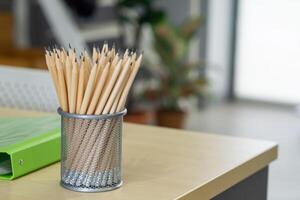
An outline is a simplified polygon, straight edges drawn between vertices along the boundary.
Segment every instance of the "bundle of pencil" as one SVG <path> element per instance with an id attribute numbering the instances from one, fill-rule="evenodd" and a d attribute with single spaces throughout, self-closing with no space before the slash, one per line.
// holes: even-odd
<path id="1" fill-rule="evenodd" d="M 111 114 L 123 111 L 129 91 L 141 64 L 142 56 L 128 50 L 122 55 L 116 51 L 113 46 L 110 50 L 107 44 L 104 44 L 102 49 L 94 47 L 91 58 L 86 51 L 82 52 L 79 57 L 76 54 L 76 50 L 70 47 L 68 50 L 55 48 L 46 50 L 45 56 L 47 65 L 53 81 L 61 109 L 65 112 L 84 115 L 98 115 Z M 118 135 L 114 134 L 116 128 L 120 125 L 118 119 L 96 120 L 89 120 L 70 118 L 64 120 L 67 125 L 66 130 L 66 137 L 68 148 L 64 168 L 66 169 L 63 175 L 63 181 L 68 184 L 72 185 L 89 187 L 104 186 L 113 184 L 112 177 L 104 177 L 109 176 L 105 172 L 119 165 L 117 156 L 115 152 L 120 150 L 120 146 L 115 145 Z"/>

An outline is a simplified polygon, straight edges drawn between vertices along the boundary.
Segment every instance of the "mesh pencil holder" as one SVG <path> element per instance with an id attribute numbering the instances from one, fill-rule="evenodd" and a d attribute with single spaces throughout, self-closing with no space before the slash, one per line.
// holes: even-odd
<path id="1" fill-rule="evenodd" d="M 123 111 L 112 114 L 100 115 L 85 115 L 71 114 L 63 111 L 59 107 L 58 112 L 61 116 L 61 185 L 66 188 L 74 191 L 87 192 L 98 192 L 116 189 L 122 185 L 121 157 L 122 147 L 122 129 L 123 117 L 127 111 L 125 108 Z"/>

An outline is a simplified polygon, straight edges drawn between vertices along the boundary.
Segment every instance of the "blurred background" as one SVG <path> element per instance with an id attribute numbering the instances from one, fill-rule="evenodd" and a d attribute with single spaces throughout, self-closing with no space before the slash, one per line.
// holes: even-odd
<path id="1" fill-rule="evenodd" d="M 44 58 L 44 48 L 56 46 L 68 48 L 69 44 L 80 51 L 87 49 L 89 52 L 94 45 L 102 45 L 104 40 L 123 52 L 126 47 L 144 53 L 144 62 L 133 87 L 127 106 L 129 112 L 126 117 L 126 121 L 130 122 L 180 128 L 212 133 L 271 140 L 279 143 L 279 159 L 270 167 L 269 190 L 268 197 L 272 200 L 300 200 L 300 161 L 299 157 L 300 147 L 300 54 L 300 24 L 298 18 L 300 14 L 300 1 L 268 0 L 189 0 L 185 1 L 175 0 L 53 0 L 0 0 L 0 106 L 46 111 L 55 111 L 57 105 L 52 86 L 49 82 L 48 76 L 34 75 L 47 69 Z M 39 81 L 41 88 L 32 88 L 29 83 Z"/>

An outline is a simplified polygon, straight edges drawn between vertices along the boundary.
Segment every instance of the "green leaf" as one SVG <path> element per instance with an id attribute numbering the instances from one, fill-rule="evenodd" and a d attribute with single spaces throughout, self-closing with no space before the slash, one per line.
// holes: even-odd
<path id="1" fill-rule="evenodd" d="M 156 10 L 148 9 L 150 10 L 146 10 L 146 12 L 140 17 L 139 22 L 139 23 L 143 24 L 141 23 L 149 23 L 153 25 L 160 23 L 166 20 L 166 15 L 164 11 L 162 10 Z"/>

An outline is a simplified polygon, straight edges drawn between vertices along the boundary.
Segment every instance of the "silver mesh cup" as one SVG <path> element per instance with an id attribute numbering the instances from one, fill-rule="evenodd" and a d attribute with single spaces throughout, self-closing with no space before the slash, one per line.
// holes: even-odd
<path id="1" fill-rule="evenodd" d="M 66 188 L 74 191 L 87 192 L 98 192 L 116 189 L 122 185 L 121 157 L 122 147 L 122 129 L 123 117 L 127 111 L 126 109 L 118 113 L 103 115 L 84 115 L 72 114 L 62 111 L 59 107 L 58 112 L 61 116 L 61 185 Z"/>

